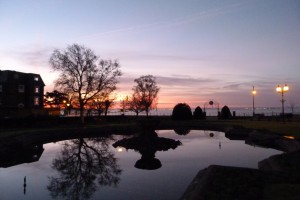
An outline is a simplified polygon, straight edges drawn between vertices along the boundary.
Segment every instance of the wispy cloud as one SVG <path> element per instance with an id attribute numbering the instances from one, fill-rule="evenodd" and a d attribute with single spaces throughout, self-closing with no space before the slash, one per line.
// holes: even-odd
<path id="1" fill-rule="evenodd" d="M 169 21 L 164 21 L 145 24 L 118 28 L 113 30 L 105 31 L 93 34 L 83 36 L 83 37 L 88 38 L 97 38 L 106 36 L 110 36 L 113 34 L 127 33 L 134 32 L 134 33 L 147 31 L 152 30 L 171 28 L 174 27 L 192 23 L 197 22 L 201 20 L 204 20 L 210 17 L 214 17 L 226 14 L 227 13 L 232 12 L 243 7 L 243 6 L 248 2 L 245 1 L 241 2 L 228 5 L 221 7 L 213 8 L 208 10 L 204 10 L 188 15 Z"/>
<path id="2" fill-rule="evenodd" d="M 48 47 L 31 46 L 31 47 L 22 48 L 18 50 L 9 50 L 4 53 L 8 55 L 11 57 L 15 58 L 15 59 L 27 64 L 28 65 L 33 67 L 36 66 L 42 67 L 49 66 L 48 63 L 50 56 L 54 48 Z"/>

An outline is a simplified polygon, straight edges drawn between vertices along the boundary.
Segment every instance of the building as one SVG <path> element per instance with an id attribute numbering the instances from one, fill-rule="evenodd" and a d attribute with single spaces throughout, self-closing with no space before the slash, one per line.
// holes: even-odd
<path id="1" fill-rule="evenodd" d="M 40 75 L 38 74 L 17 72 L 17 71 L 6 70 L 0 71 L 0 116 L 9 116 L 18 114 L 23 113 L 30 113 L 34 112 L 43 108 L 43 103 L 44 87 L 45 85 Z"/>

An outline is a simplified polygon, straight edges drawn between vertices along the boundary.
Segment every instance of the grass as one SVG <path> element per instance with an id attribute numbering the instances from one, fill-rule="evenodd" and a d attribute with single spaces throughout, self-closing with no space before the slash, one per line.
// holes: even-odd
<path id="1" fill-rule="evenodd" d="M 201 125 L 207 125 L 213 127 L 236 126 L 240 126 L 245 128 L 254 129 L 265 130 L 271 132 L 277 133 L 284 136 L 292 136 L 296 138 L 296 139 L 300 139 L 300 121 L 288 121 L 284 122 L 280 121 L 263 121 L 247 119 L 220 120 L 215 118 L 211 118 L 206 120 L 196 120 L 177 122 L 179 121 L 173 121 L 168 117 L 162 116 L 164 117 L 151 117 L 151 119 L 159 120 L 164 123 L 169 124 L 170 128 L 174 125 L 181 125 L 187 127 L 201 127 Z M 76 124 L 54 125 L 50 122 L 47 123 L 50 124 L 45 127 L 39 127 L 35 128 L 34 126 L 26 128 L 22 128 L 18 127 L 12 129 L 6 128 L 0 130 L 0 137 L 2 136 L 19 135 L 29 133 L 34 133 L 43 132 L 48 133 L 52 131 L 65 130 L 65 131 L 77 129 L 81 127 L 80 125 Z M 104 120 L 97 122 L 87 123 L 85 126 L 86 129 L 91 129 L 107 127 L 122 127 L 126 128 L 126 127 L 134 125 L 138 121 L 145 118 L 131 118 L 129 117 L 124 120 Z"/>
<path id="2" fill-rule="evenodd" d="M 300 122 L 294 122 L 270 121 L 263 121 L 243 120 L 229 120 L 227 121 L 224 120 L 220 121 L 214 123 L 220 123 L 224 123 L 230 125 L 235 125 L 242 126 L 246 128 L 265 130 L 277 133 L 286 136 L 292 136 L 298 139 L 300 139 Z"/>

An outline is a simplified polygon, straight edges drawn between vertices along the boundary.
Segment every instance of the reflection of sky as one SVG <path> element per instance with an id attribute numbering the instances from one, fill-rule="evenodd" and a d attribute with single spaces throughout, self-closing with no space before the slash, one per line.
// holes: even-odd
<path id="1" fill-rule="evenodd" d="M 140 154 L 133 150 L 124 151 L 120 152 L 111 146 L 111 151 L 113 151 L 122 170 L 121 179 L 120 183 L 116 188 L 112 187 L 103 187 L 96 191 L 94 195 L 95 199 L 120 199 L 120 195 L 124 199 L 159 199 L 178 199 L 183 193 L 198 171 L 207 167 L 213 164 L 229 166 L 233 166 L 257 168 L 257 163 L 262 160 L 280 152 L 276 150 L 255 147 L 244 144 L 244 141 L 232 141 L 225 138 L 224 133 L 212 131 L 198 131 L 192 130 L 189 134 L 184 136 L 175 134 L 174 130 L 165 130 L 161 131 L 157 131 L 160 137 L 164 137 L 182 141 L 182 145 L 173 150 L 163 151 L 156 152 L 156 157 L 161 161 L 162 167 L 156 170 L 142 170 L 134 167 L 135 162 L 142 157 Z M 0 168 L 0 199 L 10 200 L 15 199 L 28 199 L 32 200 L 39 199 L 51 199 L 46 188 L 48 181 L 48 177 L 55 174 L 51 167 L 52 160 L 60 153 L 62 143 L 58 142 L 44 145 L 45 150 L 38 162 L 23 164 L 7 168 Z M 25 175 L 27 178 L 27 192 L 25 196 L 23 194 L 23 179 Z M 214 132 L 214 137 L 209 137 L 210 132 Z M 113 139 L 121 139 L 123 136 L 117 136 Z M 221 150 L 218 146 L 221 141 Z"/>

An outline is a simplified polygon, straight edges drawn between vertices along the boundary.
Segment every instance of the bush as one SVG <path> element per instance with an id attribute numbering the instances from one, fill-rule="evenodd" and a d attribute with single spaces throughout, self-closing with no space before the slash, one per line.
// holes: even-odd
<path id="1" fill-rule="evenodd" d="M 178 103 L 173 109 L 172 115 L 172 119 L 175 120 L 191 120 L 193 118 L 191 109 L 189 105 L 185 103 Z"/>
<path id="2" fill-rule="evenodd" d="M 231 112 L 228 106 L 225 105 L 221 110 L 220 117 L 220 119 L 230 119 L 232 116 Z"/>
<path id="3" fill-rule="evenodd" d="M 205 119 L 204 114 L 201 108 L 199 107 L 200 106 L 196 107 L 193 114 L 195 120 L 196 119 L 204 119 L 204 117 Z"/>

